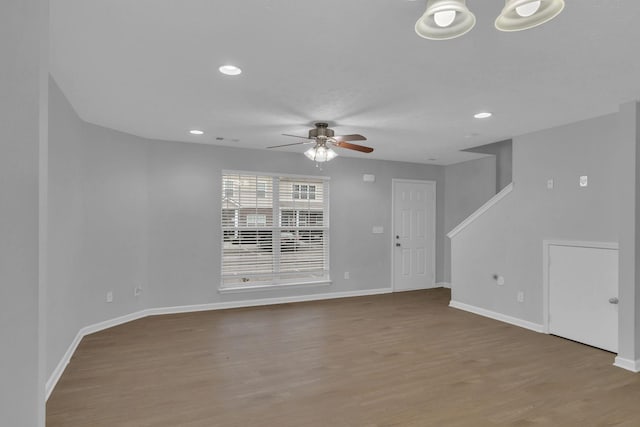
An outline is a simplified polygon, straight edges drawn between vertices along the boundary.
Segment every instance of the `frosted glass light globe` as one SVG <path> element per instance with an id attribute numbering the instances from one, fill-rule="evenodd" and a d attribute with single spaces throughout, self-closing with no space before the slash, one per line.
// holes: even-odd
<path id="1" fill-rule="evenodd" d="M 311 160 L 318 162 L 326 162 L 331 160 L 336 157 L 337 157 L 337 153 L 333 150 L 331 148 L 327 148 L 323 146 L 316 146 L 318 147 L 313 147 L 304 152 L 305 156 Z"/>
<path id="2" fill-rule="evenodd" d="M 447 27 L 451 25 L 455 19 L 456 15 L 456 10 L 449 10 L 447 11 L 442 11 L 436 12 L 433 16 L 435 23 L 440 27 Z"/>
<path id="3" fill-rule="evenodd" d="M 535 0 L 537 1 L 532 1 L 523 5 L 516 7 L 516 13 L 522 17 L 528 17 L 536 13 L 540 8 L 541 2 L 540 0 Z"/>

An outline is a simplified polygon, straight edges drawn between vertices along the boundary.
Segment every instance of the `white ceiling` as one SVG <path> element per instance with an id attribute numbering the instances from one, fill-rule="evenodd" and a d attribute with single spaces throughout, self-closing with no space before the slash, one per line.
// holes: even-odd
<path id="1" fill-rule="evenodd" d="M 501 0 L 467 0 L 467 4 L 477 17 L 476 27 L 464 37 L 447 41 L 428 41 L 417 36 L 412 28 L 425 9 L 426 1 L 388 0 L 51 0 L 51 73 L 80 116 L 86 121 L 148 138 L 258 148 L 294 142 L 280 133 L 305 134 L 315 121 L 328 121 L 337 134 L 361 133 L 375 151 L 368 155 L 340 149 L 341 155 L 426 163 L 449 164 L 479 156 L 459 150 L 616 111 L 621 103 L 640 99 L 640 3 L 636 0 L 567 0 L 564 12 L 549 23 L 528 31 L 505 33 L 495 30 L 492 24 L 505 2 Z M 227 62 L 243 68 L 243 75 L 232 77 L 221 75 L 216 69 Z M 473 114 L 484 109 L 495 113 L 489 120 L 473 119 Z M 197 128 L 207 132 L 202 136 L 191 136 L 187 130 Z M 303 153 L 302 145 L 279 149 Z"/>

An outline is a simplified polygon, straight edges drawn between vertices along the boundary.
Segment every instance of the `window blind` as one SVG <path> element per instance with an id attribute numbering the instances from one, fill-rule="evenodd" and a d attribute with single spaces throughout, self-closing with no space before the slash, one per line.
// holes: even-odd
<path id="1" fill-rule="evenodd" d="M 250 287 L 264 285 L 281 285 L 329 280 L 328 245 L 328 181 L 324 179 L 289 176 L 254 175 L 247 173 L 224 173 L 222 181 L 222 233 L 223 237 L 222 264 L 222 288 Z"/>

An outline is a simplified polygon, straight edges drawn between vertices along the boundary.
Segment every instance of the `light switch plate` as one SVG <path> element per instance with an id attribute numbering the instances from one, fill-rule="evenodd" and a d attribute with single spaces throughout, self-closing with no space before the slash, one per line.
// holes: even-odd
<path id="1" fill-rule="evenodd" d="M 548 179 L 547 182 L 547 189 L 553 189 L 554 187 L 554 180 L 552 179 Z"/>
<path id="2" fill-rule="evenodd" d="M 579 183 L 580 187 L 587 187 L 588 185 L 588 176 L 580 176 Z"/>

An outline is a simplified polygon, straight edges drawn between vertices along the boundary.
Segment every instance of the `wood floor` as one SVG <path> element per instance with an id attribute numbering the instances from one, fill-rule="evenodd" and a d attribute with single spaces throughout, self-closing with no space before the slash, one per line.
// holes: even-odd
<path id="1" fill-rule="evenodd" d="M 445 289 L 276 306 L 149 317 L 85 337 L 47 404 L 47 427 L 236 426 L 329 426 L 334 427 L 405 426 L 640 426 L 640 376 L 612 366 L 613 354 L 552 336 L 540 334 L 447 307 L 450 296 Z"/>

